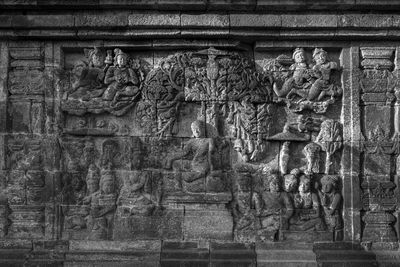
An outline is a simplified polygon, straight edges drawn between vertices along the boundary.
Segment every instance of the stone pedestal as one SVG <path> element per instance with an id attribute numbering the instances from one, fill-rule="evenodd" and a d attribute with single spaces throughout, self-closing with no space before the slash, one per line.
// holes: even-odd
<path id="1" fill-rule="evenodd" d="M 233 240 L 233 218 L 231 212 L 227 209 L 227 205 L 231 198 L 230 194 L 226 193 L 204 194 L 177 194 L 168 196 L 165 203 L 170 211 L 175 209 L 174 206 L 184 208 L 184 214 L 182 228 L 184 240 Z"/>

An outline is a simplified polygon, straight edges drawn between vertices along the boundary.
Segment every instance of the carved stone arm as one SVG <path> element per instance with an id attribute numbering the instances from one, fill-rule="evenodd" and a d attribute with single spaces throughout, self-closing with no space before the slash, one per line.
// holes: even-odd
<path id="1" fill-rule="evenodd" d="M 113 82 L 114 81 L 115 81 L 114 71 L 114 67 L 110 67 L 107 71 L 104 79 L 104 83 L 108 85 L 109 84 Z"/>

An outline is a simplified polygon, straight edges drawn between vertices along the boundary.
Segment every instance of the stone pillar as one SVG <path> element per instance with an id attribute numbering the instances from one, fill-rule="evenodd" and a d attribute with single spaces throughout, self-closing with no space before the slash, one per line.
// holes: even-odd
<path id="1" fill-rule="evenodd" d="M 360 211 L 361 207 L 360 202 L 360 185 L 359 181 L 360 169 L 360 142 L 363 138 L 361 131 L 360 104 L 359 100 L 360 96 L 360 90 L 358 77 L 359 73 L 359 49 L 356 45 L 352 47 L 347 47 L 342 49 L 341 59 L 343 66 L 342 82 L 343 86 L 343 105 L 342 110 L 343 132 L 343 152 L 342 163 L 344 210 L 344 240 L 349 241 L 360 241 L 361 224 Z"/>

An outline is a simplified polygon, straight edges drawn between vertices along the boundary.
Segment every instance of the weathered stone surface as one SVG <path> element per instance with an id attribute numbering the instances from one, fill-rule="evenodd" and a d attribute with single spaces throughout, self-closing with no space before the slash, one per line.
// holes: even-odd
<path id="1" fill-rule="evenodd" d="M 162 14 L 146 13 L 132 13 L 134 14 L 130 14 L 128 18 L 129 22 L 129 26 L 140 27 L 156 27 L 160 25 L 162 25 L 166 27 L 176 27 L 180 26 L 180 14 L 176 13 L 166 13 Z"/>
<path id="2" fill-rule="evenodd" d="M 3 10 L 0 21 L 0 265 L 99 266 L 374 266 L 379 262 L 388 266 L 398 264 L 399 202 L 398 194 L 400 117 L 398 21 L 399 3 L 378 4 L 367 1 L 316 1 L 307 7 L 308 1 L 198 0 L 117 1 L 99 0 L 83 3 L 76 1 L 6 1 L 0 1 Z"/>
<path id="3" fill-rule="evenodd" d="M 282 26 L 285 27 L 295 28 L 300 27 L 306 27 L 315 28 L 322 27 L 333 28 L 338 26 L 338 21 L 337 16 L 333 15 L 310 15 L 306 16 L 298 15 L 282 15 Z"/>
<path id="4" fill-rule="evenodd" d="M 230 17 L 230 26 L 233 27 L 266 27 L 264 28 L 271 27 L 280 27 L 281 25 L 281 16 L 279 15 L 258 15 L 238 14 L 231 14 Z"/>
<path id="5" fill-rule="evenodd" d="M 92 13 L 81 13 L 76 15 L 75 21 L 75 25 L 78 27 L 123 27 L 128 25 L 128 12 L 106 12 L 106 13 L 99 16 L 99 15 L 94 12 L 90 12 Z"/>
<path id="6" fill-rule="evenodd" d="M 228 27 L 229 25 L 229 18 L 227 15 L 213 14 L 192 15 L 188 14 L 182 14 L 181 17 L 181 26 L 184 27 L 189 27 L 187 26 L 195 27 L 199 27 L 204 26 L 213 28 L 218 27 Z"/>

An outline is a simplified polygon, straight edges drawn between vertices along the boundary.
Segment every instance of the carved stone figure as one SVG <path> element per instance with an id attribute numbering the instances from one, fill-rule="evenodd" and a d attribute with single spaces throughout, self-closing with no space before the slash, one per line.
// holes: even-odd
<path id="1" fill-rule="evenodd" d="M 321 48 L 315 48 L 313 54 L 313 58 L 316 64 L 312 68 L 313 72 L 312 73 L 316 79 L 313 83 L 307 96 L 307 100 L 312 100 L 317 99 L 318 101 L 323 100 L 324 96 L 328 95 L 332 97 L 337 94 L 337 90 L 334 85 L 330 83 L 331 75 L 331 71 L 338 68 L 337 64 L 335 62 L 331 62 L 327 61 L 327 52 Z"/>
<path id="2" fill-rule="evenodd" d="M 334 231 L 334 240 L 338 241 L 342 240 L 343 236 L 343 232 L 342 209 L 342 197 L 338 190 L 338 176 L 332 175 L 324 175 L 321 179 L 321 183 L 322 187 L 319 193 L 320 194 L 321 204 L 323 208 L 325 219 L 326 224 L 330 230 Z"/>
<path id="3" fill-rule="evenodd" d="M 148 180 L 146 173 L 139 172 L 135 172 L 134 174 L 129 176 L 124 180 L 124 184 L 120 191 L 118 202 L 121 216 L 125 217 L 131 215 L 142 215 L 146 216 L 151 215 L 155 207 L 155 205 L 150 194 L 144 191 L 145 186 Z"/>
<path id="4" fill-rule="evenodd" d="M 66 90 L 62 104 L 62 109 L 70 114 L 81 115 L 88 112 L 97 114 L 104 112 L 109 112 L 115 115 L 120 116 L 126 113 L 135 103 L 140 98 L 141 94 L 139 87 L 140 83 L 144 78 L 142 67 L 139 60 L 133 60 L 119 48 L 114 49 L 114 62 L 112 62 L 112 51 L 108 49 L 106 58 L 101 49 L 95 48 L 91 50 L 85 50 L 88 62 L 81 60 L 76 61 L 73 68 L 70 72 L 70 77 L 69 86 Z M 65 82 L 65 76 L 69 75 L 60 75 L 60 81 Z"/>
<path id="5" fill-rule="evenodd" d="M 331 71 L 338 69 L 336 62 L 327 61 L 327 52 L 321 48 L 315 48 L 313 54 L 313 58 L 315 62 L 314 66 L 310 67 L 306 60 L 305 52 L 303 48 L 295 48 L 292 58 L 295 62 L 288 67 L 285 67 L 291 63 L 290 59 L 283 55 L 279 56 L 275 61 L 268 63 L 267 69 L 273 72 L 275 80 L 273 86 L 273 90 L 278 97 L 278 102 L 285 102 L 290 110 L 296 112 L 300 112 L 307 109 L 312 110 L 317 113 L 325 113 L 329 105 L 335 102 L 335 98 L 341 94 L 343 90 L 332 81 Z M 278 87 L 282 84 L 281 88 Z"/>
<path id="6" fill-rule="evenodd" d="M 63 203 L 74 204 L 78 204 L 76 205 L 82 204 L 83 199 L 85 195 L 86 186 L 85 185 L 84 181 L 83 181 L 80 173 L 69 173 L 69 175 L 65 175 L 63 179 L 68 179 L 69 183 L 68 183 L 63 187 L 62 194 L 62 201 Z"/>
<path id="7" fill-rule="evenodd" d="M 289 71 L 292 73 L 292 77 L 286 79 L 281 89 L 278 88 L 275 82 L 273 88 L 275 93 L 280 97 L 286 97 L 290 98 L 290 95 L 295 93 L 298 90 L 307 90 L 311 85 L 311 78 L 308 66 L 306 62 L 305 53 L 304 48 L 296 48 L 294 52 L 292 57 L 295 63 L 289 67 Z"/>
<path id="8" fill-rule="evenodd" d="M 205 138 L 205 131 L 206 129 L 204 121 L 196 120 L 191 125 L 192 130 L 194 138 L 187 142 L 184 147 L 182 153 L 173 156 L 167 159 L 166 168 L 168 169 L 172 167 L 174 168 L 174 170 L 190 172 L 191 173 L 182 173 L 182 178 L 184 182 L 191 183 L 204 178 L 211 173 L 215 171 L 211 157 L 215 149 L 214 139 L 210 138 Z M 183 163 L 174 161 L 178 159 L 184 158 L 190 156 L 193 158 L 190 160 L 182 160 Z M 175 163 L 174 166 L 171 165 Z"/>
<path id="9" fill-rule="evenodd" d="M 99 204 L 100 193 L 99 182 L 99 177 L 93 176 L 89 176 L 86 181 L 87 191 L 86 195 L 83 200 L 83 204 L 89 206 L 90 211 L 87 220 L 87 227 L 90 233 L 91 238 L 95 239 L 99 238 L 100 240 L 104 235 L 104 231 L 107 230 L 103 228 L 103 218 L 100 216 L 98 216 Z"/>
<path id="10" fill-rule="evenodd" d="M 284 191 L 288 193 L 288 194 L 291 198 L 293 200 L 294 195 L 297 191 L 298 187 L 298 177 L 300 173 L 300 170 L 296 168 L 292 170 L 291 171 L 289 174 L 285 174 L 283 177 L 284 183 Z"/>
<path id="11" fill-rule="evenodd" d="M 104 82 L 103 84 L 105 71 L 104 62 L 104 55 L 101 50 L 96 47 L 93 49 L 85 51 L 87 55 L 88 59 L 88 64 L 82 61 L 76 62 L 72 71 L 71 80 L 71 90 L 69 93 L 69 97 L 78 99 L 82 99 L 84 101 L 88 101 L 93 98 L 98 97 L 102 95 L 105 89 Z"/>
<path id="12" fill-rule="evenodd" d="M 135 72 L 128 64 L 129 56 L 120 49 L 115 49 L 114 66 L 111 66 L 107 71 L 104 81 L 108 86 L 104 93 L 103 98 L 104 100 L 116 102 L 124 98 L 128 98 L 132 97 L 136 95 L 140 92 L 138 87 L 139 83 L 139 80 Z"/>
<path id="13" fill-rule="evenodd" d="M 294 196 L 294 205 L 295 211 L 293 216 L 290 220 L 289 226 L 291 230 L 305 231 L 320 230 L 324 230 L 324 225 L 321 217 L 320 210 L 320 203 L 318 197 L 316 193 L 311 192 L 311 180 L 309 175 L 303 174 L 300 177 L 300 182 L 299 186 L 298 191 Z"/>
<path id="14" fill-rule="evenodd" d="M 259 222 L 259 235 L 261 235 L 261 239 L 275 240 L 279 229 L 288 229 L 288 224 L 289 220 L 293 213 L 293 206 L 289 197 L 287 193 L 281 191 L 279 181 L 277 175 L 271 175 L 269 183 L 269 191 L 265 188 L 263 192 L 259 194 L 254 194 L 254 199 L 256 212 Z"/>

